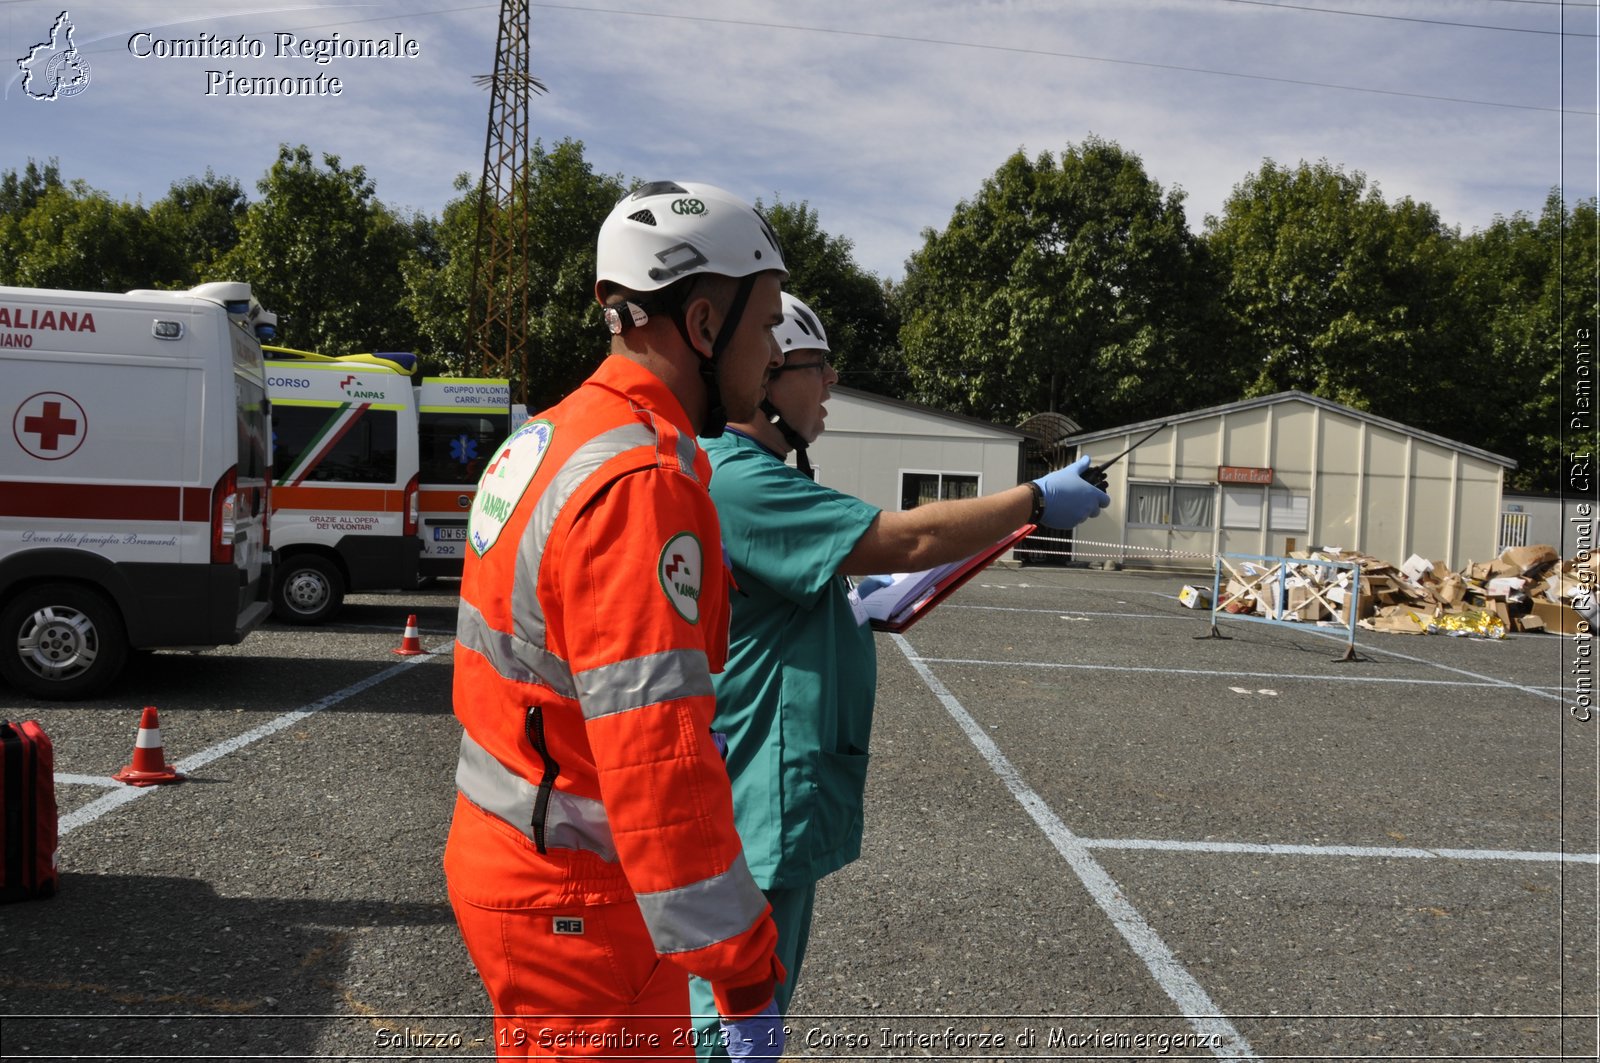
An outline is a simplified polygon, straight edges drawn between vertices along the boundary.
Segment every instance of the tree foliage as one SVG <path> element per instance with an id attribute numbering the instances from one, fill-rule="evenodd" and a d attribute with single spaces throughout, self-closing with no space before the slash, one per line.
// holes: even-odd
<path id="1" fill-rule="evenodd" d="M 852 241 L 821 229 L 817 211 L 804 201 L 764 204 L 758 200 L 756 204 L 778 237 L 789 275 L 785 288 L 819 313 L 828 337 L 831 360 L 837 368 L 843 385 L 887 395 L 897 395 L 904 391 L 904 369 L 898 346 L 899 321 L 885 284 L 854 261 Z"/>
<path id="2" fill-rule="evenodd" d="M 548 405 L 578 385 L 601 360 L 608 346 L 594 298 L 595 239 L 602 221 L 625 191 L 621 177 L 597 175 L 584 157 L 582 142 L 565 138 L 548 151 L 536 140 L 525 176 L 513 189 L 512 211 L 526 210 L 531 263 L 528 290 L 527 396 L 530 407 Z M 469 362 L 467 319 L 481 193 L 465 173 L 454 182 L 460 196 L 447 204 L 440 219 L 405 262 L 405 303 L 436 363 L 451 372 L 464 372 Z"/>
<path id="3" fill-rule="evenodd" d="M 1146 175 L 1140 158 L 1111 142 L 1093 138 L 1054 157 L 1046 152 L 1031 160 L 1020 151 L 1008 158 L 972 200 L 960 202 L 944 232 L 925 231 L 923 247 L 912 255 L 899 297 L 905 324 L 900 333 L 911 381 L 922 400 L 1001 422 L 1016 422 L 1030 413 L 1060 410 L 1086 426 L 1108 425 L 1176 411 L 1233 391 L 1225 369 L 1194 379 L 1188 368 L 1215 363 L 1212 341 L 1203 327 L 1209 282 L 1198 241 L 1187 229 L 1180 190 L 1165 192 Z"/>
<path id="4" fill-rule="evenodd" d="M 345 170 L 338 156 L 324 153 L 319 168 L 309 148 L 282 146 L 276 160 L 257 186 L 262 198 L 248 206 L 239 229 L 239 242 L 219 260 L 218 270 L 249 281 L 259 302 L 279 315 L 279 340 L 286 345 L 328 354 L 412 349 L 417 328 L 403 309 L 401 263 L 416 244 L 415 222 L 400 218 L 375 198 L 375 188 L 360 165 Z"/>
<path id="5" fill-rule="evenodd" d="M 169 286 L 185 288 L 221 277 L 223 259 L 239 241 L 241 225 L 249 203 L 239 182 L 232 177 L 218 177 L 209 167 L 202 178 L 190 177 L 172 183 L 166 196 L 150 206 L 150 223 L 163 251 L 171 260 Z"/>
<path id="6" fill-rule="evenodd" d="M 1459 311 L 1475 325 L 1472 342 L 1463 349 L 1471 364 L 1456 374 L 1464 383 L 1451 405 L 1460 415 L 1451 437 L 1470 440 L 1492 451 L 1518 458 L 1519 466 L 1508 478 L 1513 487 L 1556 491 L 1561 485 L 1563 454 L 1583 449 L 1586 443 L 1570 423 L 1579 385 L 1579 362 L 1572 352 L 1580 329 L 1589 329 L 1591 346 L 1600 311 L 1594 280 L 1600 273 L 1596 202 L 1593 198 L 1566 207 L 1558 190 L 1552 190 L 1538 218 L 1522 213 L 1496 218 L 1492 225 L 1463 239 L 1457 289 Z"/>
<path id="7" fill-rule="evenodd" d="M 1269 161 L 1233 189 L 1220 218 L 1208 218 L 1206 237 L 1225 284 L 1224 302 L 1231 319 L 1230 338 L 1248 376 L 1244 393 L 1257 396 L 1294 388 L 1417 424 L 1417 403 L 1435 388 L 1441 366 L 1460 342 L 1462 319 L 1453 300 L 1456 233 L 1442 225 L 1434 209 L 1406 198 L 1390 206 L 1360 172 L 1348 172 L 1323 162 L 1286 168 Z"/>
<path id="8" fill-rule="evenodd" d="M 1579 329 L 1598 332 L 1595 278 L 1600 272 L 1595 200 L 1565 205 L 1555 190 L 1537 216 L 1517 212 L 1465 237 L 1441 223 L 1433 207 L 1407 199 L 1391 204 L 1361 175 L 1324 162 L 1286 166 L 1268 160 L 1244 179 L 1198 238 L 1186 227 L 1181 190 L 1162 191 L 1133 153 L 1094 137 L 1057 155 L 1013 155 L 912 255 L 903 283 L 881 280 L 857 266 L 848 237 L 827 233 L 807 202 L 776 202 L 764 209 L 784 247 L 792 290 L 822 313 L 845 383 L 1005 423 L 1052 408 L 1098 428 L 1294 387 L 1515 458 L 1511 486 L 1553 490 L 1561 485 L 1562 454 L 1588 443 L 1566 426 L 1577 391 Z M 107 291 L 188 287 L 207 280 L 244 279 L 280 317 L 284 342 L 325 352 L 417 349 L 430 371 L 473 372 L 465 331 L 479 212 L 476 184 L 463 174 L 441 216 L 401 216 L 384 205 L 362 167 L 285 144 L 249 202 L 238 180 L 211 172 L 177 181 L 154 204 L 124 203 L 62 174 L 55 159 L 0 173 L 0 284 Z M 566 393 L 596 365 L 607 345 L 592 298 L 595 233 L 628 182 L 594 173 L 577 141 L 535 147 L 507 219 L 526 213 L 534 273 L 528 286 L 529 402 L 544 405 Z"/>

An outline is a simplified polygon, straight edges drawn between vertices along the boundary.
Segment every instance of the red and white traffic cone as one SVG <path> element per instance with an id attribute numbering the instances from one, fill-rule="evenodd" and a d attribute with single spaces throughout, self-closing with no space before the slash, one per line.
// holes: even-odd
<path id="1" fill-rule="evenodd" d="M 407 620 L 403 636 L 402 645 L 398 648 L 392 651 L 395 655 L 410 656 L 423 654 L 427 652 L 421 647 L 415 614 L 409 614 Z"/>
<path id="2" fill-rule="evenodd" d="M 146 786 L 180 782 L 185 778 L 165 762 L 157 709 L 153 707 L 145 707 L 142 711 L 141 721 L 131 762 L 112 777 L 118 781 L 135 786 Z"/>

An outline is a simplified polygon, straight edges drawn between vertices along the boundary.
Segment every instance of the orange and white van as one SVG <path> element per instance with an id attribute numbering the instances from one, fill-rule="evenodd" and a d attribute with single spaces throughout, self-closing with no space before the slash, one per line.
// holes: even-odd
<path id="1" fill-rule="evenodd" d="M 419 477 L 415 393 L 408 367 L 382 355 L 327 356 L 268 345 L 266 381 L 272 405 L 272 493 L 271 541 L 274 575 L 271 598 L 274 615 L 285 622 L 304 625 L 320 623 L 338 612 L 348 591 L 415 589 L 421 544 L 417 534 Z"/>
<path id="2" fill-rule="evenodd" d="M 420 463 L 419 526 L 422 548 L 419 572 L 424 580 L 441 577 L 459 577 L 463 570 L 467 520 L 481 474 L 496 447 L 511 434 L 510 382 L 505 379 L 427 377 L 417 389 Z"/>
<path id="3" fill-rule="evenodd" d="M 62 699 L 93 696 L 115 680 L 131 648 L 202 648 L 239 642 L 268 615 L 268 407 L 262 351 L 252 329 L 261 309 L 244 282 L 215 282 L 183 292 L 140 291 L 120 294 L 0 287 L 0 599 L 0 677 L 28 697 Z"/>

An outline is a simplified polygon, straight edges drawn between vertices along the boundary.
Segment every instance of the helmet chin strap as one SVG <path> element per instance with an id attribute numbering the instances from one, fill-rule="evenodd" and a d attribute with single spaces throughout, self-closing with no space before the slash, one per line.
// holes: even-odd
<path id="1" fill-rule="evenodd" d="M 807 450 L 808 444 L 804 437 L 788 423 L 769 398 L 764 398 L 761 405 L 761 410 L 768 418 L 795 452 L 797 469 L 809 479 L 815 480 L 815 472 L 809 461 Z"/>
<path id="2" fill-rule="evenodd" d="M 728 413 L 722 399 L 718 374 L 723 352 L 736 332 L 756 280 L 756 275 L 747 275 L 741 279 L 713 345 L 710 358 L 701 358 L 698 369 L 705 389 L 707 404 L 706 417 L 699 434 L 706 438 L 717 438 L 723 434 L 728 420 Z M 687 343 L 689 339 L 681 307 L 675 317 L 680 332 Z M 690 350 L 698 353 L 698 349 L 689 343 Z"/>

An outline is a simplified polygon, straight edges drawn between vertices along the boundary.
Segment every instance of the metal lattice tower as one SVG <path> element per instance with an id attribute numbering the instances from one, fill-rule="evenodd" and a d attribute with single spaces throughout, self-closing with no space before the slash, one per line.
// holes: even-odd
<path id="1" fill-rule="evenodd" d="M 514 401 L 527 402 L 527 338 L 531 249 L 528 225 L 529 114 L 531 96 L 544 88 L 530 73 L 530 21 L 528 0 L 501 0 L 494 73 L 473 79 L 490 90 L 490 100 L 470 294 L 467 357 L 469 373 L 510 378 Z"/>

